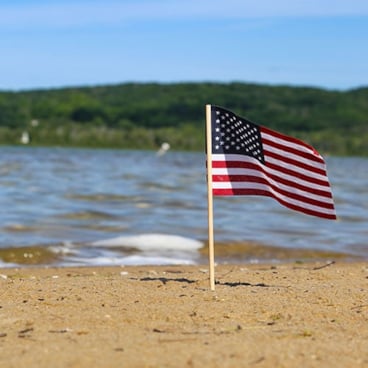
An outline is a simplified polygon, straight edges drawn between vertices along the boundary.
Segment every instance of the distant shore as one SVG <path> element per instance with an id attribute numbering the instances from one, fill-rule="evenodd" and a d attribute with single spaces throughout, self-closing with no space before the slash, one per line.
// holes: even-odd
<path id="1" fill-rule="evenodd" d="M 18 367 L 210 367 L 368 367 L 368 306 L 367 301 L 368 263 L 322 262 L 299 264 L 220 265 L 216 267 L 216 291 L 210 292 L 207 266 L 94 267 L 68 268 L 35 267 L 0 269 L 0 366 Z"/>
<path id="2" fill-rule="evenodd" d="M 204 151 L 205 136 L 204 132 L 205 106 L 209 102 L 224 107 L 245 118 L 283 133 L 305 140 L 323 154 L 328 153 L 334 155 L 368 155 L 366 122 L 367 110 L 366 102 L 368 88 L 364 87 L 338 92 L 319 88 L 283 86 L 237 82 L 224 83 L 220 82 L 182 82 L 180 83 L 123 83 L 115 85 L 85 86 L 12 92 L 0 91 L 2 106 L 0 110 L 0 143 L 15 144 L 92 147 L 110 147 L 146 149 L 158 149 L 163 142 L 168 142 L 173 149 Z"/>

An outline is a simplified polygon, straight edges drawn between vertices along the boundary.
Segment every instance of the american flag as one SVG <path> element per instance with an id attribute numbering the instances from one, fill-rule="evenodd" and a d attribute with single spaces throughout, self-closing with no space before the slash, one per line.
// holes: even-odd
<path id="1" fill-rule="evenodd" d="M 228 195 L 256 195 L 272 197 L 286 207 L 306 214 L 329 219 L 336 219 L 336 215 L 331 190 L 326 171 L 326 165 L 321 155 L 311 146 L 297 139 L 282 134 L 262 126 L 257 125 L 222 108 L 211 105 L 212 174 L 212 194 L 217 196 Z"/>

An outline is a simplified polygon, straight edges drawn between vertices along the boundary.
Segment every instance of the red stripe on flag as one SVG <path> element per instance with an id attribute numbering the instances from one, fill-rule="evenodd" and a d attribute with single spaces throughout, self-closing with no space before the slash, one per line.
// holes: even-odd
<path id="1" fill-rule="evenodd" d="M 316 195 L 332 199 L 332 196 L 330 192 L 321 190 L 303 185 L 283 179 L 284 178 L 277 177 L 273 175 L 269 176 L 275 181 L 291 188 L 295 188 L 299 190 L 304 191 Z M 247 175 L 213 175 L 213 181 L 216 182 L 247 182 L 251 176 Z"/>
<path id="2" fill-rule="evenodd" d="M 318 163 L 323 163 L 323 159 L 319 156 L 317 156 L 314 154 L 296 149 L 295 148 L 291 146 L 287 146 L 283 144 L 275 142 L 266 138 L 262 136 L 262 141 L 263 143 L 283 151 L 286 152 L 299 156 Z"/>
<path id="3" fill-rule="evenodd" d="M 267 180 L 263 178 L 252 176 L 230 175 L 229 176 L 225 175 L 213 175 L 213 182 L 231 182 L 238 183 L 242 182 L 249 183 L 258 183 L 267 185 L 271 188 L 276 192 L 286 197 L 293 199 L 316 206 L 323 208 L 329 209 L 333 209 L 334 207 L 332 203 L 328 203 L 320 201 L 310 198 L 305 195 L 300 194 L 293 192 L 287 191 L 271 183 Z M 273 197 L 278 198 L 278 195 L 272 194 Z M 232 188 L 235 190 L 241 190 L 241 188 Z"/>
<path id="4" fill-rule="evenodd" d="M 270 192 L 264 190 L 244 189 L 214 189 L 213 192 L 214 195 L 222 196 L 245 195 L 254 195 L 265 196 L 273 198 L 277 200 L 281 204 L 288 208 L 297 211 L 310 215 L 332 220 L 336 220 L 336 215 L 334 214 L 318 211 L 313 210 L 303 207 L 292 204 L 283 200 L 279 198 L 274 197 Z"/>
<path id="5" fill-rule="evenodd" d="M 255 164 L 250 162 L 240 161 L 212 161 L 212 168 L 235 168 L 252 169 L 261 171 L 267 175 L 275 180 L 279 181 L 286 184 L 288 181 L 279 176 L 275 176 L 266 171 L 259 163 Z M 330 199 L 332 196 L 329 189 L 329 185 L 327 181 L 317 179 L 289 169 L 271 163 L 267 163 L 265 166 L 270 168 L 276 171 L 280 172 L 281 175 L 284 174 L 294 177 L 303 181 L 310 182 L 312 187 L 309 190 L 314 193 L 313 185 L 324 186 L 328 192 Z M 294 180 L 293 185 L 299 185 Z M 304 188 L 307 190 L 308 186 Z M 299 189 L 303 189 L 301 186 Z"/>
<path id="6" fill-rule="evenodd" d="M 286 164 L 295 166 L 311 172 L 317 173 L 321 175 L 326 175 L 326 174 L 325 170 L 320 169 L 310 165 L 307 165 L 306 163 L 299 161 L 296 160 L 283 155 L 280 155 L 274 152 L 266 150 L 264 150 L 265 160 L 267 166 L 267 157 L 271 157 L 277 161 L 286 163 Z"/>
<path id="7" fill-rule="evenodd" d="M 287 142 L 301 146 L 317 155 L 320 156 L 318 152 L 310 145 L 296 138 L 288 136 L 268 128 L 260 125 L 260 129 L 262 133 L 263 132 L 267 134 L 272 135 L 277 138 L 281 139 Z"/>

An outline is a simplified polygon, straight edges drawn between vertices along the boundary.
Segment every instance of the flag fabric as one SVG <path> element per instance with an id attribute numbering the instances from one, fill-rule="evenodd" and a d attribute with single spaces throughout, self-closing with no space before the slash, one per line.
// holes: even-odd
<path id="1" fill-rule="evenodd" d="M 253 123 L 229 111 L 217 106 L 211 106 L 212 174 L 212 191 L 214 196 L 231 195 L 255 195 L 272 197 L 281 204 L 291 209 L 310 215 L 328 219 L 336 219 L 332 194 L 327 175 L 325 162 L 321 155 L 311 146 L 295 138 L 287 136 L 262 126 Z"/>

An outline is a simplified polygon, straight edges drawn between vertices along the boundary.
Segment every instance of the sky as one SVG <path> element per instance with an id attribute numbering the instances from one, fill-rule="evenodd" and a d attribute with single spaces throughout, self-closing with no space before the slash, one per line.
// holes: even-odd
<path id="1" fill-rule="evenodd" d="M 0 5 L 0 90 L 22 90 L 84 86 L 106 85 L 130 82 L 152 82 L 165 83 L 188 82 L 238 82 L 277 85 L 308 86 L 336 90 L 344 90 L 368 86 L 368 0 L 114 0 L 1 0 Z"/>

